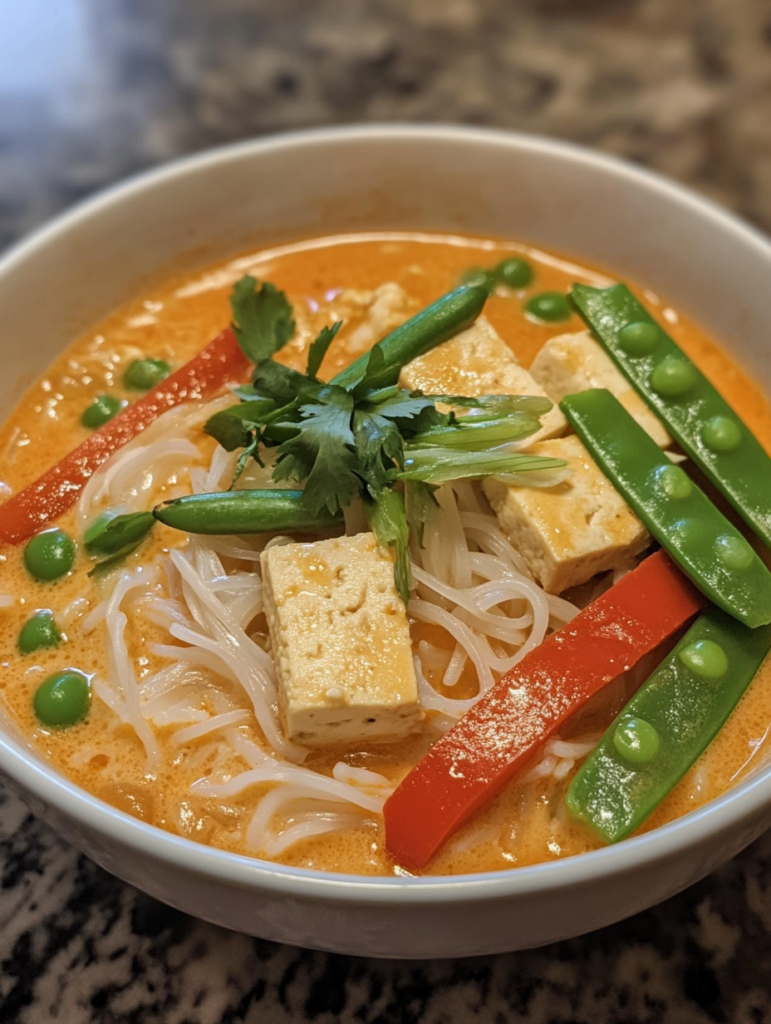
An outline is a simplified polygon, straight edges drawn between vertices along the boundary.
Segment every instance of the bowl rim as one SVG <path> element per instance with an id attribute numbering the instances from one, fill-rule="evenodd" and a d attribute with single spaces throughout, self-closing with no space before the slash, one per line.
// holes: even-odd
<path id="1" fill-rule="evenodd" d="M 29 746 L 0 731 L 0 769 L 33 796 L 95 833 L 105 833 L 125 847 L 203 878 L 245 889 L 264 889 L 301 898 L 363 904 L 485 902 L 585 885 L 610 876 L 623 876 L 653 862 L 671 859 L 754 816 L 763 805 L 771 806 L 771 765 L 759 770 L 721 796 L 667 824 L 614 845 L 549 862 L 476 874 L 406 877 L 352 875 L 291 867 L 221 850 L 181 837 L 132 817 L 88 793 L 41 761 Z M 182 157 L 114 184 L 68 209 L 10 247 L 0 258 L 0 278 L 82 223 L 151 189 L 221 164 L 286 149 L 313 147 L 320 143 L 395 140 L 421 142 L 432 141 L 495 145 L 521 152 L 537 153 L 608 173 L 687 208 L 752 247 L 771 264 L 771 243 L 761 232 L 712 201 L 669 179 L 619 158 L 571 143 L 526 133 L 453 125 L 391 123 L 338 126 L 279 133 L 225 145 Z"/>

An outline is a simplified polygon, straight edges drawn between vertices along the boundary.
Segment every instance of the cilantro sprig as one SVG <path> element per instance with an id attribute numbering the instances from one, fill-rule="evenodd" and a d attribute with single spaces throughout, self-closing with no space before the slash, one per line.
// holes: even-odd
<path id="1" fill-rule="evenodd" d="M 434 504 L 432 489 L 449 480 L 557 469 L 565 462 L 519 453 L 515 445 L 539 429 L 539 417 L 552 407 L 547 398 L 505 395 L 470 397 L 423 394 L 398 387 L 400 367 L 472 323 L 485 301 L 478 288 L 456 289 L 377 344 L 350 369 L 327 383 L 317 376 L 341 324 L 325 327 L 310 346 L 305 374 L 277 362 L 273 357 L 291 338 L 295 327 L 292 308 L 285 295 L 272 284 L 245 277 L 235 285 L 231 301 L 236 337 L 245 354 L 257 364 L 251 384 L 235 389 L 240 402 L 209 419 L 204 429 L 229 451 L 241 449 L 234 484 L 251 457 L 263 466 L 261 451 L 274 449 L 273 481 L 303 484 L 302 500 L 310 514 L 337 514 L 359 497 L 365 504 L 370 526 L 380 542 L 394 552 L 396 585 L 406 603 L 410 590 L 409 553 L 410 523 L 421 544 L 423 527 Z"/>

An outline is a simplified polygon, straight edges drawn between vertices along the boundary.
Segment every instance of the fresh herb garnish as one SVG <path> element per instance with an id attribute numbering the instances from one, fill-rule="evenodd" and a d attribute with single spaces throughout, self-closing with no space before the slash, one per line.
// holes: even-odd
<path id="1" fill-rule="evenodd" d="M 342 321 L 339 321 L 330 327 L 325 326 L 315 340 L 311 343 L 308 354 L 307 369 L 307 376 L 316 377 L 328 349 L 342 325 Z"/>
<path id="2" fill-rule="evenodd" d="M 305 375 L 273 360 L 272 355 L 290 339 L 294 326 L 291 307 L 283 294 L 268 283 L 246 277 L 236 284 L 232 301 L 236 335 L 245 353 L 257 363 L 252 382 L 235 390 L 242 403 L 214 415 L 204 429 L 228 450 L 243 449 L 236 471 L 236 480 L 251 456 L 262 465 L 260 451 L 263 447 L 277 450 L 272 480 L 304 483 L 303 500 L 312 515 L 324 511 L 334 516 L 358 497 L 365 502 L 371 527 L 381 543 L 394 550 L 396 583 L 405 601 L 409 593 L 408 520 L 402 488 L 407 492 L 410 514 L 420 544 L 424 525 L 435 504 L 431 489 L 447 480 L 557 469 L 565 462 L 518 453 L 510 446 L 538 430 L 540 417 L 552 407 L 547 398 L 502 395 L 480 397 L 432 396 L 399 388 L 397 382 L 401 366 L 429 347 L 425 319 L 430 310 L 437 310 L 437 343 L 449 336 L 440 301 L 413 321 L 420 321 L 415 352 L 400 344 L 398 358 L 386 355 L 388 338 L 374 346 L 359 362 L 357 372 L 325 383 L 316 376 L 341 323 L 323 329 L 311 345 Z M 458 294 L 451 293 L 446 302 L 459 303 Z M 439 412 L 437 402 L 450 407 L 449 412 Z M 454 408 L 465 410 L 458 418 Z"/>
<path id="3" fill-rule="evenodd" d="M 230 301 L 233 317 L 232 327 L 241 348 L 248 358 L 257 363 L 269 358 L 292 338 L 295 328 L 292 307 L 285 294 L 269 282 L 258 282 L 251 274 L 241 278 L 234 286 Z"/>
<path id="4" fill-rule="evenodd" d="M 409 552 L 409 528 L 403 494 L 394 488 L 383 488 L 373 502 L 366 506 L 369 525 L 381 546 L 392 549 L 395 555 L 394 570 L 396 587 L 405 604 L 408 602 L 411 583 Z"/>

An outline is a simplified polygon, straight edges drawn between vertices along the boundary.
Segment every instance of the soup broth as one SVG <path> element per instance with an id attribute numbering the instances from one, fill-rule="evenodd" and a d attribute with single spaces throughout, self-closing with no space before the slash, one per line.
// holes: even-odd
<path id="1" fill-rule="evenodd" d="M 249 254 L 195 273 L 177 274 L 113 314 L 77 340 L 31 386 L 0 432 L 0 486 L 5 494 L 16 493 L 89 436 L 80 416 L 95 397 L 107 392 L 129 402 L 136 396 L 120 383 L 130 361 L 149 356 L 178 367 L 193 356 L 230 321 L 229 297 L 234 281 L 247 272 L 284 290 L 295 308 L 296 334 L 277 359 L 304 371 L 310 342 L 325 324 L 344 321 L 320 371 L 327 380 L 387 332 L 450 289 L 471 265 L 490 265 L 511 255 L 524 255 L 536 274 L 527 288 L 498 288 L 486 303 L 485 316 L 526 368 L 549 338 L 584 329 L 578 317 L 548 324 L 525 314 L 524 304 L 534 293 L 565 292 L 574 281 L 603 286 L 614 280 L 604 273 L 528 247 L 486 239 L 406 234 L 327 237 Z M 88 577 L 92 563 L 80 548 L 72 572 L 52 584 L 35 580 L 25 568 L 22 546 L 0 546 L 0 695 L 6 713 L 55 769 L 100 799 L 159 828 L 235 853 L 267 856 L 254 842 L 253 813 L 275 784 L 259 780 L 235 794 L 209 793 L 193 784 L 209 779 L 218 785 L 254 766 L 247 754 L 265 742 L 246 693 L 226 680 L 227 705 L 202 701 L 197 717 L 163 704 L 163 688 L 144 695 L 161 709 L 146 743 L 95 690 L 88 718 L 70 729 L 42 727 L 33 710 L 34 691 L 49 674 L 72 667 L 96 681 L 112 674 L 104 610 L 114 593 L 122 568 Z M 622 680 L 600 695 L 562 735 L 563 743 L 578 742 L 576 751 L 553 756 L 557 769 L 541 776 L 528 767 L 448 842 L 424 872 L 436 875 L 497 870 L 571 856 L 600 846 L 602 841 L 567 815 L 563 797 L 582 759 L 581 740 L 598 738 L 640 678 Z M 771 723 L 771 681 L 766 663 L 715 741 L 641 828 L 653 829 L 713 799 L 768 759 Z M 159 525 L 149 540 L 122 563 L 131 572 L 141 565 L 152 579 L 127 602 L 126 655 L 140 687 L 171 664 L 169 643 L 186 647 L 153 610 L 147 594 L 174 601 L 178 585 L 164 570 L 171 551 L 187 546 L 187 535 Z M 771 448 L 771 404 L 727 350 L 656 294 L 637 291 L 642 301 L 740 414 L 767 450 Z M 346 828 L 299 840 L 272 854 L 281 863 L 326 871 L 379 875 L 405 873 L 386 852 L 380 814 L 355 815 Z M 303 764 L 328 778 L 339 763 L 399 781 L 442 733 L 441 715 L 429 711 L 419 732 L 397 742 L 312 748 Z M 163 469 L 150 476 L 140 453 L 128 489 L 149 495 L 146 507 L 191 491 L 191 469 L 204 473 L 215 455 L 216 443 L 199 429 L 169 446 Z M 453 687 L 440 683 L 456 644 L 443 627 L 412 620 L 413 649 L 432 650 L 436 668 L 425 673 L 440 694 L 463 701 L 475 696 L 479 683 L 468 659 Z M 21 654 L 17 643 L 22 626 L 37 609 L 50 609 L 63 636 L 59 647 Z M 196 734 L 197 724 L 218 713 L 232 716 L 218 746 L 209 733 Z M 71 536 L 80 539 L 84 526 L 75 508 L 55 523 Z M 260 611 L 250 629 L 264 639 L 268 631 Z M 592 584 L 566 596 L 579 603 L 590 599 Z M 148 768 L 149 742 L 156 745 L 156 762 Z M 247 572 L 255 567 L 237 560 L 232 563 Z"/>

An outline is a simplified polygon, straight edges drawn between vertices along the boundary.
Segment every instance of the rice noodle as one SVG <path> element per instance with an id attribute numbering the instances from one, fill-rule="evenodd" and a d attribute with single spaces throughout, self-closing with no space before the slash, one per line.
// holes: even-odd
<path id="1" fill-rule="evenodd" d="M 142 715 L 139 690 L 132 660 L 129 656 L 125 636 L 128 619 L 121 606 L 132 590 L 140 588 L 148 590 L 158 576 L 154 567 L 149 570 L 140 567 L 133 573 L 123 573 L 117 583 L 105 607 L 105 618 L 108 642 L 109 682 L 96 678 L 93 683 L 93 688 L 127 725 L 133 728 L 145 749 L 149 771 L 154 772 L 160 763 L 160 751 L 156 738 Z"/>
<path id="2" fill-rule="evenodd" d="M 220 729 L 247 723 L 250 717 L 249 713 L 244 710 L 236 710 L 209 717 L 199 723 L 178 731 L 173 735 L 173 742 L 180 745 L 202 737 Z"/>
<path id="3" fill-rule="evenodd" d="M 202 458 L 198 447 L 185 437 L 213 414 L 232 403 L 232 398 L 221 398 L 206 402 L 194 402 L 184 403 L 166 412 L 143 430 L 139 436 L 122 447 L 93 474 L 81 493 L 77 506 L 78 527 L 81 533 L 103 505 L 131 512 L 145 509 L 156 503 L 158 489 L 176 480 L 179 473 L 189 476 L 191 466 Z"/>
<path id="4" fill-rule="evenodd" d="M 592 751 L 599 741 L 599 735 L 576 741 L 565 741 L 557 737 L 553 737 L 544 744 L 539 760 L 523 777 L 523 781 L 530 782 L 545 778 L 550 776 L 557 780 L 564 778 L 572 769 L 576 761 L 584 758 Z"/>

